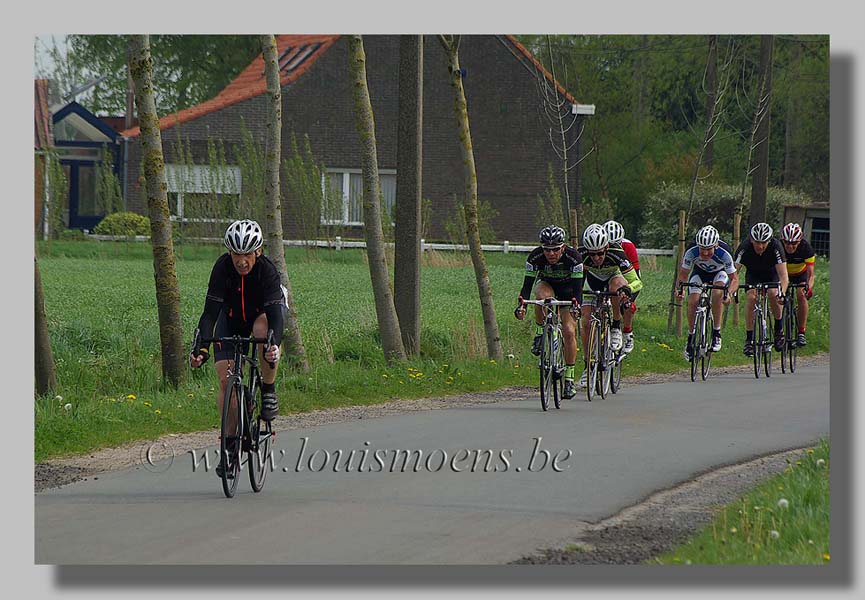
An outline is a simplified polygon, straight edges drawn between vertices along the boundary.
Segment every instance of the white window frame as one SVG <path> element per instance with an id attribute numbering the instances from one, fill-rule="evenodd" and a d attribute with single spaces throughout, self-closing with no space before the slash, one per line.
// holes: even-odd
<path id="1" fill-rule="evenodd" d="M 322 174 L 321 179 L 322 199 L 326 191 L 326 187 L 327 177 L 334 174 L 341 174 L 342 188 L 341 186 L 342 208 L 342 218 L 338 220 L 325 218 L 325 211 L 321 210 L 321 225 L 328 225 L 355 226 L 364 226 L 364 221 L 349 221 L 350 207 L 350 180 L 352 174 L 362 174 L 362 169 L 354 168 L 328 168 Z M 386 175 L 393 175 L 396 179 L 397 172 L 395 169 L 379 169 L 379 176 Z M 382 206 L 383 213 L 385 207 Z"/>
<path id="2" fill-rule="evenodd" d="M 210 165 L 189 165 L 165 164 L 165 173 L 167 193 L 177 193 L 177 214 L 169 215 L 172 221 L 181 221 L 212 222 L 217 221 L 221 219 L 185 219 L 183 212 L 184 193 L 206 194 L 213 192 L 227 196 L 235 196 L 239 202 L 242 189 L 242 176 L 240 167 L 235 165 L 226 165 L 222 189 L 211 190 Z"/>

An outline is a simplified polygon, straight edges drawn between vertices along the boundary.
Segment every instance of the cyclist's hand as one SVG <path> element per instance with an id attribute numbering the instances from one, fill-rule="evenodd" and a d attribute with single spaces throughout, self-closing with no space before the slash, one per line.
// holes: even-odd
<path id="1" fill-rule="evenodd" d="M 682 300 L 684 295 L 684 286 L 681 285 L 680 282 L 677 282 L 677 293 L 676 295 L 678 300 Z"/>
<path id="2" fill-rule="evenodd" d="M 518 297 L 518 305 L 514 312 L 515 318 L 522 321 L 526 314 L 526 308 L 522 297 Z"/>
<path id="3" fill-rule="evenodd" d="M 208 360 L 209 356 L 209 350 L 201 348 L 196 356 L 196 354 L 190 354 L 190 364 L 191 368 L 199 368 Z"/>
<path id="4" fill-rule="evenodd" d="M 813 295 L 813 289 L 809 287 L 806 287 L 805 290 L 805 295 L 806 299 L 811 299 Z"/>
<path id="5" fill-rule="evenodd" d="M 274 364 L 280 359 L 280 349 L 278 345 L 271 345 L 264 355 L 265 358 L 269 363 Z"/>

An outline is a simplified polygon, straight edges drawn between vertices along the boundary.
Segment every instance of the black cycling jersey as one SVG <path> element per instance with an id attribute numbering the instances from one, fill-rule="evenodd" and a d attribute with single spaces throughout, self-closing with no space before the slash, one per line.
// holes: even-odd
<path id="1" fill-rule="evenodd" d="M 785 263 L 785 254 L 782 245 L 776 238 L 772 238 L 761 256 L 754 251 L 750 238 L 746 238 L 740 245 L 735 254 L 734 263 L 744 265 L 747 269 L 749 274 L 768 274 L 775 273 L 775 269 L 776 265 Z"/>
<path id="2" fill-rule="evenodd" d="M 803 238 L 800 241 L 795 251 L 791 253 L 786 252 L 786 246 L 785 251 L 788 272 L 791 276 L 803 273 L 809 264 L 813 266 L 815 259 L 815 253 L 809 242 Z"/>
<path id="3" fill-rule="evenodd" d="M 218 258 L 211 273 L 204 309 L 198 325 L 202 337 L 211 337 L 220 314 L 224 314 L 233 331 L 249 332 L 256 318 L 263 312 L 267 314 L 268 328 L 273 330 L 275 344 L 280 345 L 284 327 L 284 308 L 286 304 L 286 295 L 281 283 L 278 270 L 270 259 L 262 255 L 257 257 L 253 267 L 248 275 L 243 276 L 238 273 L 228 252 Z"/>
<path id="4" fill-rule="evenodd" d="M 526 262 L 526 272 L 520 296 L 525 299 L 530 299 L 531 289 L 536 279 L 549 283 L 554 290 L 557 300 L 569 300 L 575 297 L 579 302 L 582 297 L 583 272 L 582 257 L 577 250 L 569 246 L 565 246 L 561 256 L 556 264 L 549 263 L 543 251 L 543 247 L 539 246 L 530 252 Z"/>

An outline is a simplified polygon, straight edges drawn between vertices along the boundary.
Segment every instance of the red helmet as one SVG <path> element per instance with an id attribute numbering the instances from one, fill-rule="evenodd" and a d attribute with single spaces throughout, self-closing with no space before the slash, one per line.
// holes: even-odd
<path id="1" fill-rule="evenodd" d="M 781 237 L 783 241 L 788 242 L 795 242 L 801 240 L 803 236 L 803 232 L 801 227 L 796 223 L 791 222 L 784 226 Z"/>

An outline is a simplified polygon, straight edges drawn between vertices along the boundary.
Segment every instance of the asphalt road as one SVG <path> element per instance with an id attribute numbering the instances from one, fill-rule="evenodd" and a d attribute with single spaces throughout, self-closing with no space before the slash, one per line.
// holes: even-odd
<path id="1" fill-rule="evenodd" d="M 745 374 L 723 375 L 696 384 L 689 381 L 623 387 L 619 394 L 587 404 L 579 394 L 560 410 L 542 413 L 536 397 L 469 408 L 428 411 L 280 432 L 264 492 L 253 494 L 244 471 L 235 499 L 225 499 L 214 471 L 215 447 L 208 448 L 212 461 L 207 472 L 201 455 L 184 454 L 155 465 L 110 473 L 35 495 L 35 560 L 37 564 L 302 564 L 503 564 L 542 548 L 567 543 L 585 523 L 605 518 L 661 489 L 680 483 L 712 468 L 780 450 L 808 445 L 829 434 L 829 366 L 802 366 L 795 375 L 777 373 L 769 380 Z"/>

